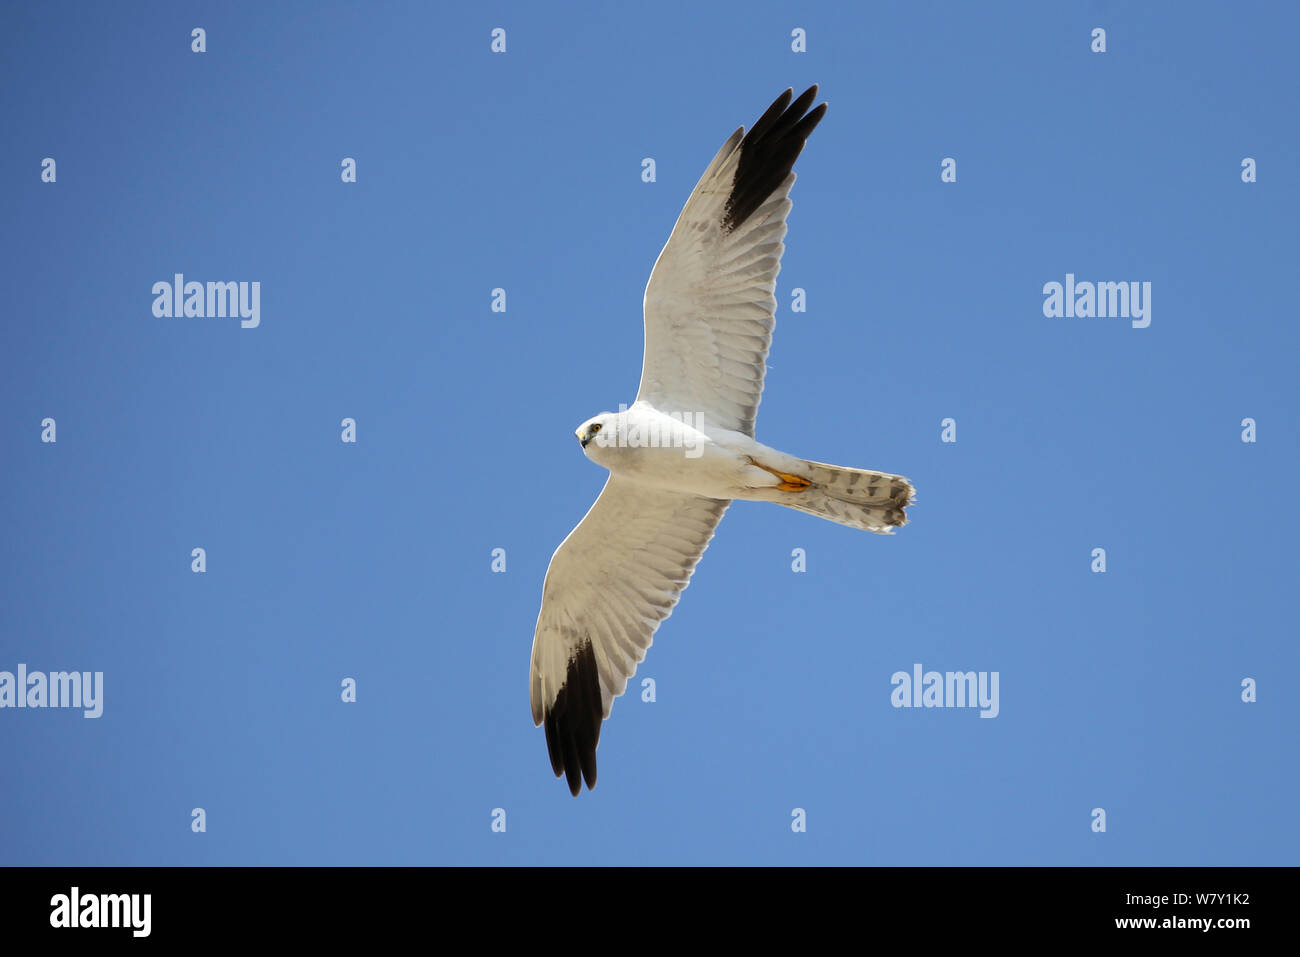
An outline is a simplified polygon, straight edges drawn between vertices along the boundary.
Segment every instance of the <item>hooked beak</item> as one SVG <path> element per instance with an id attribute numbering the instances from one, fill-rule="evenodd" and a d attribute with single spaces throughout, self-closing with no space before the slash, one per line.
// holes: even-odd
<path id="1" fill-rule="evenodd" d="M 575 435 L 578 439 L 582 447 L 585 449 L 590 441 L 590 435 L 579 431 L 575 431 Z"/>

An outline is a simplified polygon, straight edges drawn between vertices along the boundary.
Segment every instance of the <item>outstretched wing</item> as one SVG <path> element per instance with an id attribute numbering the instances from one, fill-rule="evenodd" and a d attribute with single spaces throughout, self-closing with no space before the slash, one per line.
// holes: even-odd
<path id="1" fill-rule="evenodd" d="M 663 412 L 702 414 L 707 424 L 752 435 L 762 390 L 776 307 L 774 293 L 791 203 L 788 195 L 795 178 L 791 170 L 809 135 L 825 114 L 826 103 L 808 112 L 818 90 L 814 84 L 791 104 L 792 90 L 783 92 L 747 134 L 742 127 L 727 140 L 695 187 L 653 269 L 644 297 L 645 352 L 638 398 Z"/>
<path id="2" fill-rule="evenodd" d="M 532 648 L 530 692 L 533 723 L 544 724 L 551 765 L 557 777 L 565 774 L 571 793 L 578 795 L 584 778 L 589 789 L 596 784 L 596 751 L 601 725 L 647 651 L 658 625 L 668 618 L 730 502 L 651 488 L 611 476 L 591 509 L 554 553 L 545 579 L 543 599 Z"/>

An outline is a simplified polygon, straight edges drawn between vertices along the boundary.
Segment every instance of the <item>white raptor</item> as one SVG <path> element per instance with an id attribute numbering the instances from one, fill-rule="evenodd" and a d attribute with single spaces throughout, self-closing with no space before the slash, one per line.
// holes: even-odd
<path id="1" fill-rule="evenodd" d="M 554 553 L 546 576 L 531 657 L 530 692 L 533 723 L 544 726 L 551 766 L 575 794 L 596 784 L 596 750 L 602 724 L 650 645 L 657 627 L 669 616 L 731 499 L 773 502 L 859 529 L 886 534 L 905 523 L 914 488 L 903 476 L 807 461 L 763 445 L 753 437 L 776 310 L 775 282 L 780 266 L 796 158 L 828 107 L 824 103 L 809 111 L 818 91 L 815 85 L 792 102 L 792 90 L 784 91 L 747 133 L 740 127 L 723 145 L 695 187 L 651 273 L 644 297 L 645 354 L 637 401 L 628 409 L 587 419 L 576 432 L 586 455 L 612 473 L 596 502 Z"/>

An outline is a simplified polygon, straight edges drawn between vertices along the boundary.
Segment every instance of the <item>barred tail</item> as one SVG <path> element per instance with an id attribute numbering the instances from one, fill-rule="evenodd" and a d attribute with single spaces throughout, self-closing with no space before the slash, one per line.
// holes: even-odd
<path id="1" fill-rule="evenodd" d="M 769 500 L 846 526 L 887 535 L 907 523 L 906 508 L 915 501 L 914 488 L 905 477 L 876 471 L 850 468 L 802 460 L 801 476 L 811 481 L 811 485 L 802 491 L 776 492 Z"/>

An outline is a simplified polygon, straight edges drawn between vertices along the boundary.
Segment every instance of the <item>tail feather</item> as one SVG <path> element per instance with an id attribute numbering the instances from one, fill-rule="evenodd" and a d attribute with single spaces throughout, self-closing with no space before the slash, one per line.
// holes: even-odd
<path id="1" fill-rule="evenodd" d="M 810 488 L 797 492 L 778 492 L 769 500 L 846 526 L 888 535 L 896 528 L 907 524 L 906 510 L 915 500 L 915 490 L 906 477 L 876 471 L 842 467 L 819 462 L 802 461 L 801 473 L 812 482 Z"/>

